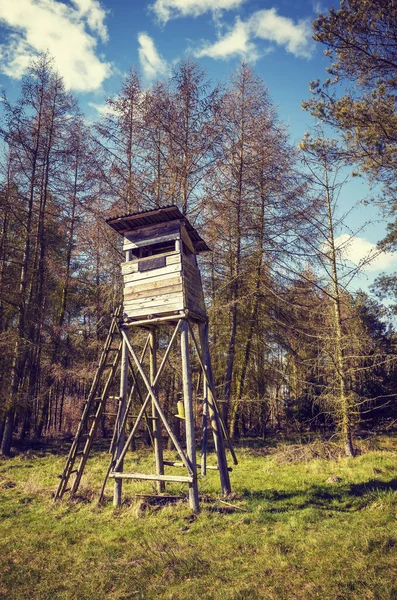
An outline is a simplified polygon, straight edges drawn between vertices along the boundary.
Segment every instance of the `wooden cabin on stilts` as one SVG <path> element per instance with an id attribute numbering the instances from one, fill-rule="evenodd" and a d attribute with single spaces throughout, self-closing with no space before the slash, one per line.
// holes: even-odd
<path id="1" fill-rule="evenodd" d="M 175 205 L 149 211 L 110 218 L 106 223 L 124 238 L 123 249 L 125 261 L 121 266 L 123 277 L 123 309 L 113 317 L 112 324 L 99 367 L 109 368 L 103 387 L 93 385 L 85 407 L 86 421 L 81 422 L 70 452 L 55 498 L 60 498 L 67 491 L 76 493 L 94 437 L 96 424 L 106 402 L 105 384 L 118 373 L 120 378 L 118 406 L 110 452 L 111 458 L 101 492 L 102 499 L 108 477 L 114 480 L 114 506 L 121 505 L 123 480 L 146 480 L 156 482 L 157 491 L 163 494 L 167 482 L 187 483 L 190 508 L 197 513 L 199 508 L 198 473 L 204 477 L 208 468 L 218 470 L 222 494 L 228 494 L 231 490 L 225 445 L 230 449 L 234 464 L 237 460 L 217 404 L 208 343 L 208 322 L 197 256 L 201 252 L 210 250 L 205 242 Z M 159 393 L 159 383 L 172 348 L 180 344 L 180 371 L 182 375 L 182 399 L 178 403 L 178 416 L 184 419 L 185 441 L 181 441 L 171 427 Z M 127 452 L 144 419 L 148 425 L 153 444 L 155 469 L 153 473 L 139 473 L 127 468 L 128 458 Z M 202 396 L 199 414 L 195 414 L 192 393 L 191 357 L 194 350 L 201 370 Z M 163 455 L 163 442 L 167 434 L 179 456 L 179 461 L 165 461 Z M 212 429 L 217 465 L 207 465 L 208 428 Z M 134 343 L 135 333 L 144 330 L 147 342 L 139 355 Z M 197 461 L 196 434 L 197 418 L 201 418 L 201 461 Z M 140 398 L 139 413 L 132 418 L 131 412 L 135 394 Z M 160 357 L 159 336 L 165 327 L 169 332 L 167 345 L 162 340 Z M 169 474 L 170 467 L 184 467 L 185 474 Z M 88 415 L 90 402 L 95 410 L 89 426 Z M 117 353 L 112 362 L 108 356 L 112 349 Z M 115 347 L 113 339 L 118 336 L 119 342 Z M 74 473 L 74 483 L 68 483 Z M 86 439 L 80 439 L 85 431 Z M 127 433 L 127 423 L 131 424 Z"/>

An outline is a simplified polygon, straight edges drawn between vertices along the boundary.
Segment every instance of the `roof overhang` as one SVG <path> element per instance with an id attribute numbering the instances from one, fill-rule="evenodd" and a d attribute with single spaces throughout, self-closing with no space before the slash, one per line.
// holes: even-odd
<path id="1" fill-rule="evenodd" d="M 122 215 L 106 219 L 106 223 L 122 236 L 129 232 L 155 224 L 163 223 L 175 220 L 179 220 L 183 222 L 190 237 L 197 253 L 211 250 L 194 227 L 190 223 L 186 217 L 182 214 L 177 206 L 172 205 L 154 209 L 149 211 L 140 212 Z"/>

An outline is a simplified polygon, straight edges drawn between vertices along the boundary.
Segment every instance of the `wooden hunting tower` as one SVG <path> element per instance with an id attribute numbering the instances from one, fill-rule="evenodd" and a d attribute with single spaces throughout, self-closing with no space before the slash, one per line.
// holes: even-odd
<path id="1" fill-rule="evenodd" d="M 156 481 L 158 492 L 164 492 L 166 482 L 188 483 L 189 489 L 189 502 L 192 510 L 198 511 L 198 468 L 202 477 L 210 469 L 218 470 L 223 494 L 231 492 L 225 449 L 225 440 L 237 465 L 237 460 L 218 407 L 212 373 L 208 341 L 208 323 L 200 274 L 197 262 L 197 254 L 210 248 L 175 205 L 144 212 L 114 217 L 107 220 L 108 225 L 123 237 L 123 248 L 125 259 L 121 266 L 123 277 L 123 308 L 116 311 L 70 453 L 55 498 L 61 498 L 66 491 L 76 494 L 94 437 L 97 424 L 104 411 L 112 382 L 116 373 L 120 373 L 118 406 L 110 452 L 111 458 L 101 493 L 102 499 L 108 477 L 114 478 L 114 505 L 120 505 L 123 479 Z M 183 399 L 178 401 L 178 415 L 185 423 L 185 445 L 171 427 L 158 388 L 158 383 L 172 348 L 179 336 L 180 352 Z M 129 447 L 143 421 L 147 424 L 154 448 L 156 473 L 125 472 L 125 461 Z M 202 401 L 194 412 L 192 393 L 192 378 L 190 357 L 193 347 L 196 352 L 201 374 Z M 180 458 L 180 462 L 165 461 L 163 457 L 163 434 L 168 435 Z M 207 465 L 207 426 L 211 424 L 218 465 Z M 132 343 L 133 333 L 138 328 L 147 332 L 146 343 L 139 357 Z M 202 433 L 201 462 L 197 465 L 196 452 L 196 418 L 200 413 L 202 418 L 201 429 Z M 172 327 L 172 334 L 161 344 L 162 356 L 160 361 L 159 342 L 159 327 Z M 181 466 L 188 471 L 182 476 L 166 470 Z M 75 473 L 74 483 L 67 487 L 70 476 Z M 114 343 L 114 337 L 122 338 L 117 347 Z M 118 352 L 110 363 L 110 352 Z M 78 456 L 81 456 L 78 466 L 74 468 Z M 135 404 L 136 415 L 130 414 Z M 128 434 L 127 423 L 132 423 Z"/>
<path id="2" fill-rule="evenodd" d="M 176 206 L 172 206 L 153 210 L 149 212 L 122 216 L 106 221 L 110 226 L 124 237 L 123 249 L 125 252 L 126 262 L 122 264 L 122 269 L 124 284 L 124 317 L 129 320 L 135 320 L 139 318 L 169 315 L 182 312 L 206 320 L 206 312 L 200 275 L 196 255 L 201 252 L 209 250 L 208 246 Z"/>

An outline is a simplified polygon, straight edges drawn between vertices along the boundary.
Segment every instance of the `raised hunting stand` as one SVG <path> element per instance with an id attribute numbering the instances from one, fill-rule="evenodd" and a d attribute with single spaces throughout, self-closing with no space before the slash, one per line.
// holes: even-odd
<path id="1" fill-rule="evenodd" d="M 103 410 L 111 383 L 120 363 L 120 393 L 111 448 L 111 460 L 101 492 L 102 499 L 108 477 L 114 478 L 114 506 L 121 505 L 123 479 L 156 481 L 158 493 L 164 491 L 166 482 L 188 483 L 189 489 L 189 505 L 195 513 L 199 508 L 197 468 L 203 477 L 209 467 L 218 470 L 223 495 L 231 491 L 225 448 L 226 440 L 236 465 L 237 461 L 217 405 L 208 344 L 208 323 L 200 275 L 196 257 L 198 253 L 209 250 L 208 246 L 175 205 L 140 213 L 120 216 L 106 220 L 108 225 L 124 237 L 125 262 L 121 265 L 124 285 L 123 311 L 115 314 L 86 405 L 55 498 L 60 498 L 66 492 L 76 493 L 93 440 L 97 423 Z M 186 451 L 169 424 L 158 393 L 158 382 L 168 358 L 170 351 L 179 336 L 183 394 L 183 401 L 178 402 L 178 414 L 185 421 Z M 143 419 L 153 424 L 149 427 L 152 436 L 155 458 L 156 472 L 152 474 L 124 471 L 124 461 L 129 447 Z M 201 464 L 197 464 L 195 438 L 195 419 L 192 396 L 192 382 L 190 362 L 191 346 L 195 349 L 201 369 L 203 390 L 202 415 L 202 445 Z M 167 433 L 179 455 L 181 462 L 172 462 L 163 460 L 162 429 Z M 211 467 L 206 464 L 208 420 L 211 425 L 218 464 Z M 148 337 L 142 354 L 139 358 L 130 338 L 137 328 L 147 330 Z M 166 348 L 162 343 L 163 357 L 158 367 L 158 335 L 160 327 L 168 327 L 173 331 Z M 131 417 L 132 398 L 137 392 L 141 400 L 138 416 Z M 184 466 L 187 472 L 184 476 L 167 474 L 166 467 Z M 144 355 L 149 348 L 149 368 L 145 370 Z M 135 419 L 127 436 L 126 430 L 127 419 Z M 102 388 L 100 382 L 106 368 L 110 369 Z M 116 334 L 122 339 L 117 347 L 112 346 Z M 116 357 L 109 364 L 108 356 L 111 351 L 117 352 Z M 76 474 L 73 484 L 67 489 L 69 477 Z M 139 391 L 139 382 L 145 386 L 145 395 Z M 77 456 L 81 456 L 78 467 L 74 469 Z M 129 372 L 133 382 L 129 389 Z M 150 405 L 151 415 L 146 414 Z M 194 329 L 198 331 L 199 343 Z"/>

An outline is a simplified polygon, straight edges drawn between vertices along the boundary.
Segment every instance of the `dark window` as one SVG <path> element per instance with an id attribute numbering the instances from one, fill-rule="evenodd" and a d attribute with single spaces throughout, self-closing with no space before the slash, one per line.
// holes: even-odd
<path id="1" fill-rule="evenodd" d="M 162 268 L 162 267 L 166 266 L 166 257 L 164 256 L 158 256 L 148 260 L 142 261 L 138 263 L 138 271 L 141 272 Z"/>

